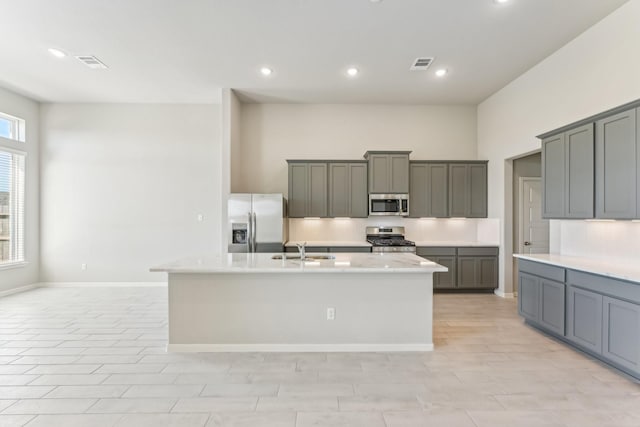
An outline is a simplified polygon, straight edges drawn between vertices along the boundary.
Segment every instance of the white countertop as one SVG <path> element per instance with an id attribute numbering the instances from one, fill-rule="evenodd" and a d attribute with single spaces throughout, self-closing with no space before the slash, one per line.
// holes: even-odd
<path id="1" fill-rule="evenodd" d="M 402 253 L 339 253 L 331 254 L 336 259 L 319 261 L 281 260 L 272 260 L 273 253 L 237 253 L 200 257 L 187 258 L 152 268 L 151 272 L 186 273 L 312 273 L 422 273 L 447 272 L 447 268 L 412 254 Z"/>
<path id="2" fill-rule="evenodd" d="M 566 268 L 628 281 L 640 282 L 640 268 L 637 263 L 599 259 L 553 254 L 538 254 L 532 255 L 518 254 L 514 254 L 515 258 L 548 264 Z"/>
<path id="3" fill-rule="evenodd" d="M 473 241 L 416 241 L 415 243 L 417 247 L 498 247 L 500 244 L 493 243 Z"/>
<path id="4" fill-rule="evenodd" d="M 371 247 L 371 244 L 365 240 L 359 241 L 307 241 L 306 244 L 307 247 Z M 303 241 L 289 241 L 284 245 L 287 247 L 294 247 L 298 244 L 306 243 Z"/>

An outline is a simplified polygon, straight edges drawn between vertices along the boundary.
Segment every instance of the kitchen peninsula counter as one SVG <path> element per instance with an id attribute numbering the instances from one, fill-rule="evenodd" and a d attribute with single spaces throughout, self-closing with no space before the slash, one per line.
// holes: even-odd
<path id="1" fill-rule="evenodd" d="M 188 258 L 156 267 L 151 270 L 169 273 L 169 351 L 195 352 L 202 351 L 429 351 L 433 349 L 432 333 L 433 273 L 448 271 L 445 267 L 412 254 L 388 253 L 335 253 L 334 259 L 301 261 L 296 259 L 272 259 L 275 254 L 226 254 L 215 256 Z"/>

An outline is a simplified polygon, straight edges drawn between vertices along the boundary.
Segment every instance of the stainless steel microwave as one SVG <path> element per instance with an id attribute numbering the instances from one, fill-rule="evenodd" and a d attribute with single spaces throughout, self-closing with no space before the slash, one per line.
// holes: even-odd
<path id="1" fill-rule="evenodd" d="M 369 216 L 409 216 L 409 194 L 369 194 Z"/>

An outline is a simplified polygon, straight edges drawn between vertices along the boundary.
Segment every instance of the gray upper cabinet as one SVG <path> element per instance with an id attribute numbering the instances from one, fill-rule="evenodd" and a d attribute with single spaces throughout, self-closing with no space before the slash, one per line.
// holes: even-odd
<path id="1" fill-rule="evenodd" d="M 597 121 L 596 126 L 596 214 L 597 218 L 616 219 L 631 219 L 637 217 L 637 204 L 638 182 L 637 172 L 638 160 L 638 139 L 636 125 L 638 111 L 635 109 L 622 112 Z"/>
<path id="2" fill-rule="evenodd" d="M 449 216 L 448 197 L 448 164 L 444 163 L 411 162 L 410 167 L 410 217 L 424 217 L 445 218 Z"/>
<path id="3" fill-rule="evenodd" d="M 321 162 L 316 163 L 312 162 L 289 162 L 289 191 L 288 195 L 289 217 L 295 218 L 308 217 L 326 217 L 328 214 L 328 171 L 328 167 L 327 163 Z"/>
<path id="4" fill-rule="evenodd" d="M 593 124 L 588 124 L 542 140 L 543 212 L 543 218 L 564 218 L 585 219 L 594 217 L 594 141 Z"/>
<path id="5" fill-rule="evenodd" d="M 448 197 L 449 207 L 449 217 L 483 218 L 487 217 L 487 162 L 466 162 L 464 163 L 452 163 L 448 165 L 449 173 Z"/>
<path id="6" fill-rule="evenodd" d="M 399 194 L 409 193 L 409 152 L 386 152 L 368 151 L 364 157 L 369 161 L 369 193 L 388 194 L 401 193 Z"/>
<path id="7" fill-rule="evenodd" d="M 363 218 L 368 216 L 367 178 L 367 163 L 344 163 L 329 163 L 329 217 L 361 217 Z"/>

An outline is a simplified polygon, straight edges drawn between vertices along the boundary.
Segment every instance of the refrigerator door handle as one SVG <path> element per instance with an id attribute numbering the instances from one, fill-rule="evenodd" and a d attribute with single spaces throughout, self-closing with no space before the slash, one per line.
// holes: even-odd
<path id="1" fill-rule="evenodd" d="M 247 232 L 247 240 L 248 252 L 253 252 L 252 245 L 252 213 L 250 212 L 248 213 Z"/>
<path id="2" fill-rule="evenodd" d="M 252 220 L 253 226 L 252 234 L 253 244 L 253 252 L 257 252 L 257 220 L 255 212 L 253 214 L 253 222 Z"/>

